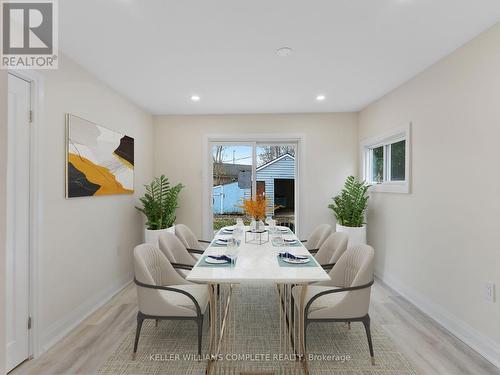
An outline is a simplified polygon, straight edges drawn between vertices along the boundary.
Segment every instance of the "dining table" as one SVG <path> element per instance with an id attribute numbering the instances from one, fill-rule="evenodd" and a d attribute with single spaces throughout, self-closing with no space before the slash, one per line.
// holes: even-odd
<path id="1" fill-rule="evenodd" d="M 265 227 L 256 233 L 247 226 L 239 227 L 231 226 L 222 228 L 214 235 L 214 239 L 199 258 L 185 279 L 195 283 L 204 283 L 208 284 L 210 316 L 210 337 L 206 373 L 210 374 L 221 357 L 221 348 L 225 338 L 238 333 L 228 331 L 237 329 L 237 325 L 229 323 L 231 319 L 233 289 L 241 284 L 272 284 L 276 287 L 280 314 L 274 319 L 279 319 L 280 335 L 278 351 L 291 351 L 295 355 L 293 360 L 300 361 L 305 374 L 309 373 L 305 349 L 304 324 L 304 309 L 306 301 L 307 287 L 310 283 L 330 280 L 329 275 L 321 266 L 294 233 L 288 227 Z M 231 262 L 222 262 L 229 252 L 226 242 L 234 237 L 238 244 L 236 252 L 230 254 Z M 295 301 L 292 291 L 293 287 L 299 287 L 299 301 Z M 214 260 L 222 260 L 214 264 Z M 295 311 L 295 304 L 299 307 Z"/>

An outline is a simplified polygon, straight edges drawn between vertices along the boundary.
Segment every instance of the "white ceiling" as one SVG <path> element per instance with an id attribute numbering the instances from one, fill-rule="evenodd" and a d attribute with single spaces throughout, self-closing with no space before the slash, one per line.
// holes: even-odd
<path id="1" fill-rule="evenodd" d="M 222 0 L 60 0 L 60 35 L 62 51 L 119 92 L 150 112 L 156 114 L 266 113 L 357 111 L 407 80 L 500 20 L 500 0 Z M 293 53 L 287 57 L 278 57 L 275 50 L 284 46 L 292 47 Z M 198 103 L 189 99 L 194 93 L 202 97 Z M 326 94 L 326 100 L 319 102 L 314 99 L 319 94 Z"/>

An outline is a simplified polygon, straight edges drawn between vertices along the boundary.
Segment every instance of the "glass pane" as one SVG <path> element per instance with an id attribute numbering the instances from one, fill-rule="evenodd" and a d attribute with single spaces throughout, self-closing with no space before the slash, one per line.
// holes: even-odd
<path id="1" fill-rule="evenodd" d="M 383 146 L 382 146 L 372 149 L 372 167 L 371 176 L 372 182 L 380 183 L 383 182 L 384 157 L 384 150 Z"/>
<path id="2" fill-rule="evenodd" d="M 244 216 L 242 208 L 238 206 L 242 205 L 242 199 L 251 197 L 252 193 L 252 157 L 253 147 L 249 145 L 220 145 L 214 144 L 212 149 L 213 163 L 213 183 L 212 191 L 213 213 L 213 226 L 214 232 L 224 226 L 233 225 L 236 223 L 236 218 Z"/>
<path id="3" fill-rule="evenodd" d="M 278 144 L 280 143 L 267 144 L 259 143 L 256 148 L 257 164 L 256 178 L 257 184 L 257 193 L 265 193 L 268 200 L 268 215 L 273 216 L 278 225 L 289 227 L 293 232 L 295 228 L 295 167 L 296 145 L 292 144 Z"/>
<path id="4" fill-rule="evenodd" d="M 390 166 L 391 174 L 391 181 L 405 181 L 405 148 L 406 144 L 405 139 L 401 141 L 397 142 L 390 145 L 391 149 L 391 168 Z"/>

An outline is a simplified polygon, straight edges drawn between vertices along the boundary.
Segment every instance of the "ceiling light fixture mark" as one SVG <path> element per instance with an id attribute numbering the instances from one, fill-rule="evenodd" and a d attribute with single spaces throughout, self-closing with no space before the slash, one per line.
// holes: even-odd
<path id="1" fill-rule="evenodd" d="M 278 49 L 277 50 L 276 52 L 278 56 L 283 57 L 289 56 L 292 52 L 293 50 L 289 47 L 282 47 Z"/>

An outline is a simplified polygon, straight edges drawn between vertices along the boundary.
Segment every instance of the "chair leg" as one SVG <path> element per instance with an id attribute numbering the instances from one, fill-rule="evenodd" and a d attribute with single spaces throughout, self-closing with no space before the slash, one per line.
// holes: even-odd
<path id="1" fill-rule="evenodd" d="M 374 365 L 375 364 L 373 347 L 371 335 L 370 324 L 370 318 L 368 314 L 364 317 L 362 321 L 365 328 L 366 333 L 368 342 L 371 359 L 372 365 Z"/>
<path id="2" fill-rule="evenodd" d="M 202 339 L 203 325 L 203 315 L 200 320 L 199 318 L 197 322 L 198 326 L 198 355 L 201 356 Z"/>
<path id="3" fill-rule="evenodd" d="M 303 345 L 304 347 L 304 356 L 307 350 L 307 332 L 308 324 L 307 320 L 305 320 L 303 329 L 304 331 L 303 335 L 304 341 Z"/>
<path id="4" fill-rule="evenodd" d="M 136 335 L 135 339 L 134 348 L 133 352 L 136 353 L 137 351 L 138 344 L 144 318 L 143 314 L 139 311 L 137 315 L 137 322 Z"/>

